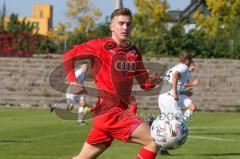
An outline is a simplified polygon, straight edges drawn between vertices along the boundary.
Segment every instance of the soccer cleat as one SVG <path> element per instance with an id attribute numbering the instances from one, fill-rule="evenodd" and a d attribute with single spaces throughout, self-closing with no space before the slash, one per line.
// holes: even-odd
<path id="1" fill-rule="evenodd" d="M 170 155 L 170 154 L 167 150 L 161 149 L 159 151 L 159 155 L 164 156 Z"/>
<path id="2" fill-rule="evenodd" d="M 86 125 L 88 124 L 84 121 L 78 121 L 78 123 L 77 121 L 78 125 Z"/>
<path id="3" fill-rule="evenodd" d="M 47 106 L 50 108 L 50 112 L 53 112 L 55 109 L 54 105 L 50 104 Z"/>
<path id="4" fill-rule="evenodd" d="M 149 126 L 151 126 L 154 120 L 154 117 L 153 116 L 149 116 L 147 120 Z"/>

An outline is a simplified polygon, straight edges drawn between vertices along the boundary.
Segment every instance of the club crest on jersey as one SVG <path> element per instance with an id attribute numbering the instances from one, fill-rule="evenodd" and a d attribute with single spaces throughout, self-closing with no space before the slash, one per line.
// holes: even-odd
<path id="1" fill-rule="evenodd" d="M 138 55 L 137 54 L 136 50 L 132 50 L 128 52 L 127 53 L 127 60 L 131 61 L 135 61 L 136 60 Z"/>
<path id="2" fill-rule="evenodd" d="M 136 50 L 130 50 L 129 53 L 130 54 L 135 57 L 137 57 L 138 56 Z"/>

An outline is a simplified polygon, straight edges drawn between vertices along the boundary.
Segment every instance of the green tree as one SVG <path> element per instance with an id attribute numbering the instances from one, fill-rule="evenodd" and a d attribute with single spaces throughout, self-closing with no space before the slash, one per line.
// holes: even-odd
<path id="1" fill-rule="evenodd" d="M 107 37 L 111 35 L 111 32 L 109 28 L 110 21 L 110 17 L 106 17 L 104 22 L 100 23 L 97 24 L 95 29 L 92 31 L 91 36 L 88 37 L 91 38 L 97 38 L 101 37 L 99 38 L 103 37 L 101 38 Z"/>
<path id="2" fill-rule="evenodd" d="M 91 4 L 90 0 L 68 0 L 67 3 L 68 10 L 67 13 L 67 17 L 71 19 L 72 20 L 76 21 L 79 25 L 78 27 L 75 27 L 76 32 L 77 31 L 84 32 L 88 32 L 94 29 L 96 25 L 95 21 L 97 21 L 100 17 L 102 15 L 101 11 L 97 8 L 96 8 Z"/>
<path id="3" fill-rule="evenodd" d="M 20 22 L 18 20 L 18 15 L 13 13 L 10 15 L 10 19 L 8 23 L 7 24 L 6 28 L 7 32 L 14 34 L 18 33 L 20 31 L 19 26 L 20 26 Z"/>
<path id="4" fill-rule="evenodd" d="M 57 49 L 57 45 L 55 44 L 53 40 L 48 37 L 40 35 L 38 35 L 37 38 L 37 42 L 36 53 L 44 54 L 51 53 L 55 53 Z"/>
<path id="5" fill-rule="evenodd" d="M 165 23 L 169 18 L 168 13 L 167 15 L 167 10 L 169 6 L 166 0 L 134 0 L 134 3 L 136 7 L 137 11 L 135 15 L 134 16 L 134 25 L 133 36 L 138 37 L 157 37 L 162 36 L 162 35 L 165 31 Z"/>
<path id="6" fill-rule="evenodd" d="M 204 32 L 203 36 L 205 36 L 205 41 L 207 41 L 207 45 L 209 49 L 208 52 L 207 57 L 228 58 L 240 58 L 240 37 L 239 39 L 240 33 L 239 29 L 240 21 L 240 0 L 206 0 L 207 6 L 210 12 L 210 16 L 206 16 L 201 13 L 197 12 L 194 16 L 196 20 L 199 31 Z"/>
<path id="7" fill-rule="evenodd" d="M 34 33 L 36 30 L 37 29 L 33 23 L 25 21 L 27 20 L 25 19 L 24 18 L 22 22 L 21 23 L 18 19 L 18 15 L 13 13 L 10 15 L 10 19 L 8 23 L 7 24 L 6 28 L 7 32 L 14 34 L 21 32 L 25 32 L 30 34 L 34 34 Z"/>
<path id="8" fill-rule="evenodd" d="M 166 44 L 164 40 L 164 37 L 167 30 L 165 24 L 169 18 L 168 13 L 167 15 L 168 4 L 166 0 L 134 0 L 134 4 L 135 4 L 137 11 L 135 15 L 134 13 L 133 20 L 133 24 L 134 26 L 132 32 L 132 41 L 135 45 L 141 49 L 141 51 L 149 56 L 154 56 L 157 54 L 161 54 L 166 51 Z"/>
<path id="9" fill-rule="evenodd" d="M 67 48 L 70 49 L 73 45 L 77 45 L 87 41 L 87 39 L 86 34 L 80 33 L 74 33 L 69 36 L 72 37 L 68 39 L 68 44 Z"/>
<path id="10" fill-rule="evenodd" d="M 198 28 L 205 31 L 207 36 L 211 38 L 214 38 L 217 34 L 219 29 L 228 29 L 229 24 L 237 17 L 239 16 L 240 2 L 239 0 L 206 0 L 206 4 L 210 12 L 210 16 L 207 16 L 202 13 L 201 14 L 198 10 L 195 14 L 194 17 L 197 23 Z"/>
<path id="11" fill-rule="evenodd" d="M 232 58 L 235 58 L 240 59 L 240 32 L 239 28 L 240 24 L 240 18 L 239 15 L 234 21 L 233 19 L 232 23 L 230 23 L 229 28 L 229 53 L 230 53 Z"/>
<path id="12" fill-rule="evenodd" d="M 21 31 L 31 34 L 37 33 L 38 31 L 35 25 L 33 25 L 35 24 L 28 21 L 27 22 L 25 17 L 21 23 L 20 21 L 20 28 L 19 26 L 20 31 Z"/>
<path id="13" fill-rule="evenodd" d="M 69 25 L 68 23 L 59 22 L 55 28 L 54 30 L 56 34 L 60 35 L 64 35 L 66 33 L 66 29 L 70 26 Z"/>

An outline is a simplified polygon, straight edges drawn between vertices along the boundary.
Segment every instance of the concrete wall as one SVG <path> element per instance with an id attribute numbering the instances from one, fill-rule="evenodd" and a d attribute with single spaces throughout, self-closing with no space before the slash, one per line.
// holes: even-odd
<path id="1" fill-rule="evenodd" d="M 60 91 L 65 89 L 63 88 L 55 89 L 49 86 L 49 77 L 52 73 L 61 63 L 61 56 L 53 56 L 50 58 L 39 57 L 29 58 L 0 58 L 0 106 L 16 106 L 33 107 L 31 106 L 40 107 L 47 107 L 47 105 L 58 101 L 65 98 L 65 94 Z M 197 104 L 199 109 L 210 110 L 240 110 L 240 60 L 208 59 L 195 59 L 197 66 L 196 70 L 193 74 L 193 78 L 199 78 L 201 81 L 200 85 L 194 89 L 193 101 Z M 146 97 L 136 97 L 141 106 L 148 107 L 157 107 L 157 96 Z M 152 59 L 151 61 L 167 64 L 169 68 L 176 64 L 177 59 L 171 58 L 163 58 L 159 59 Z M 91 104 L 94 102 L 95 98 L 91 97 L 87 97 Z M 65 77 L 60 77 L 58 80 L 63 78 Z M 55 82 L 54 79 L 50 82 Z M 55 80 L 57 84 L 59 81 Z"/>

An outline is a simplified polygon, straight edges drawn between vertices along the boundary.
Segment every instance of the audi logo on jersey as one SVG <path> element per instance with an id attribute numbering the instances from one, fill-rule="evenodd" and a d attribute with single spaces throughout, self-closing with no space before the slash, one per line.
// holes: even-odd
<path id="1" fill-rule="evenodd" d="M 118 71 L 130 72 L 134 72 L 135 71 L 137 66 L 136 67 L 136 62 L 134 61 L 116 61 L 115 64 L 115 69 Z"/>

